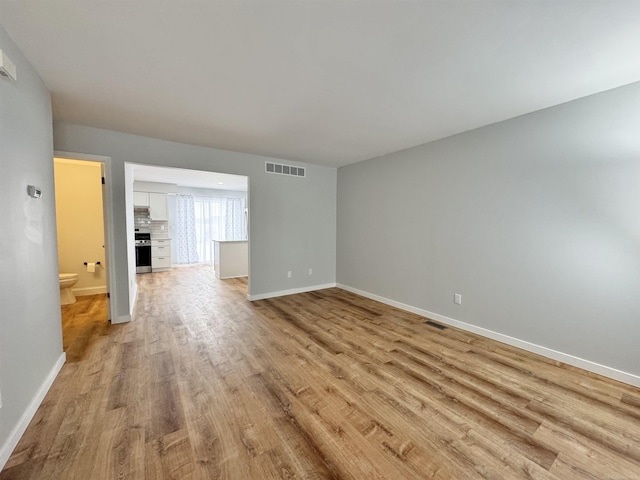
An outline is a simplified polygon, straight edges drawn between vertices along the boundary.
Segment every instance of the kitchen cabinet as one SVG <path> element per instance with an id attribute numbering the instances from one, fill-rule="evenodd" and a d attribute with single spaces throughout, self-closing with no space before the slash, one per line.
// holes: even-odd
<path id="1" fill-rule="evenodd" d="M 152 272 L 163 271 L 168 270 L 171 266 L 171 239 L 151 239 L 151 262 Z"/>
<path id="2" fill-rule="evenodd" d="M 135 192 L 134 190 L 134 207 L 149 207 L 150 205 L 150 200 L 149 193 L 145 192 Z"/>
<path id="3" fill-rule="evenodd" d="M 149 204 L 150 216 L 151 220 L 156 221 L 168 221 L 167 195 L 160 193 L 148 193 L 149 200 Z"/>

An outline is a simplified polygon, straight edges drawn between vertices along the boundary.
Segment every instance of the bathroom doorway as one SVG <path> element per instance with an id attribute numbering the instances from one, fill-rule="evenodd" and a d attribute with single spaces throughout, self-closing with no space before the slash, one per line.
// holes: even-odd
<path id="1" fill-rule="evenodd" d="M 94 338 L 110 327 L 110 286 L 108 244 L 108 197 L 105 189 L 107 180 L 106 161 L 56 154 L 54 161 L 54 173 L 55 189 L 61 312 L 63 328 L 63 346 L 69 362 L 80 359 Z"/>

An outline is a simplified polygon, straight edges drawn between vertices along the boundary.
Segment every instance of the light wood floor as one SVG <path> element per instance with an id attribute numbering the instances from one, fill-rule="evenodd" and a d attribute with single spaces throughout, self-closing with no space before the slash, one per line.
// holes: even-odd
<path id="1" fill-rule="evenodd" d="M 452 328 L 441 330 L 425 324 L 423 318 L 335 289 L 248 303 L 245 283 L 239 280 L 219 281 L 210 267 L 194 267 L 141 276 L 134 322 L 102 328 L 89 325 L 86 334 L 77 335 L 74 350 L 1 475 L 0 479 L 361 479 L 634 479 L 640 478 L 640 390 Z M 65 325 L 65 332 L 78 327 L 72 322 Z"/>
<path id="2" fill-rule="evenodd" d="M 63 348 L 66 354 L 67 363 L 79 362 L 89 350 L 93 342 L 97 340 L 102 336 L 109 334 L 110 326 L 107 316 L 107 294 L 97 294 L 99 295 L 81 296 L 76 297 L 76 303 L 61 306 L 63 337 Z"/>

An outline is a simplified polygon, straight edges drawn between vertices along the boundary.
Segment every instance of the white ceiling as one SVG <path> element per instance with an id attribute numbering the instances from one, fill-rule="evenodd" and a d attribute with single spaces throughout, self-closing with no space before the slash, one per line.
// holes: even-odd
<path id="1" fill-rule="evenodd" d="M 33 64 L 52 93 L 54 119 L 199 145 L 335 166 L 357 162 L 640 80 L 640 0 L 585 0 L 311 1 L 111 0 L 0 0 L 0 22 Z"/>
<path id="2" fill-rule="evenodd" d="M 173 184 L 180 186 L 204 188 L 224 190 L 243 191 L 248 191 L 248 180 L 246 176 L 235 175 L 203 171 L 199 171 L 177 168 L 159 167 L 135 164 L 133 165 L 134 181 L 141 181 Z"/>

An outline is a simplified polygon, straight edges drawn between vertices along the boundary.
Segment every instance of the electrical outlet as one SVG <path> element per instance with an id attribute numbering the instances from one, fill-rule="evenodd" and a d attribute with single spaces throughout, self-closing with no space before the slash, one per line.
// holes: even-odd
<path id="1" fill-rule="evenodd" d="M 292 271 L 288 271 L 287 274 L 287 278 L 292 278 Z"/>
<path id="2" fill-rule="evenodd" d="M 454 303 L 457 304 L 462 304 L 462 295 L 457 293 L 455 294 L 454 295 Z"/>
<path id="3" fill-rule="evenodd" d="M 310 268 L 308 270 L 308 274 L 310 277 L 313 273 L 313 270 L 314 269 Z"/>

